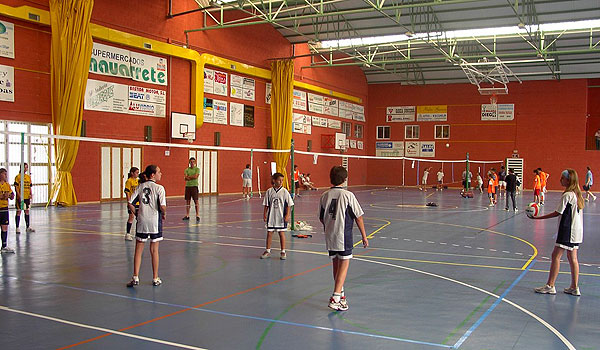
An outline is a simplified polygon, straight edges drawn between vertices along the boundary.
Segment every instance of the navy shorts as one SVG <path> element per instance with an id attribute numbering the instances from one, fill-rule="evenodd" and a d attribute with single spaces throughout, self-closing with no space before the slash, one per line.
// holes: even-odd
<path id="1" fill-rule="evenodd" d="M 353 257 L 352 253 L 352 249 L 348 249 L 344 251 L 328 251 L 329 255 L 329 257 L 333 259 L 336 258 L 343 260 L 347 260 L 352 258 Z"/>
<path id="2" fill-rule="evenodd" d="M 23 202 L 24 202 L 25 210 L 29 210 L 30 206 L 30 199 L 24 199 Z M 20 198 L 17 197 L 15 201 L 15 205 L 16 209 L 20 210 L 21 208 L 20 206 L 21 202 Z"/>
<path id="3" fill-rule="evenodd" d="M 9 225 L 9 212 L 8 208 L 0 208 L 0 225 Z"/>
<path id="4" fill-rule="evenodd" d="M 146 242 L 149 238 L 151 243 L 158 242 L 164 239 L 163 238 L 162 232 L 149 234 L 150 233 L 141 233 L 137 232 L 136 235 L 136 240 L 142 242 Z"/>

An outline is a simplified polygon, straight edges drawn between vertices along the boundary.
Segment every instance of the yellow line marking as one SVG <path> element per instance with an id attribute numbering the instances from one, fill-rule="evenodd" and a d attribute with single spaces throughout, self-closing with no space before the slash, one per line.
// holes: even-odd
<path id="1" fill-rule="evenodd" d="M 424 197 L 426 198 L 426 199 L 430 197 L 436 193 L 434 192 L 432 192 L 432 193 Z"/>
<path id="2" fill-rule="evenodd" d="M 414 222 L 430 224 L 443 225 L 456 227 L 467 228 L 474 230 L 485 231 L 491 233 L 500 235 L 512 238 L 520 241 L 530 246 L 533 250 L 533 254 L 521 268 L 521 270 L 525 270 L 534 258 L 538 255 L 538 251 L 536 247 L 528 241 L 513 235 L 508 234 L 483 228 L 480 228 L 471 226 L 454 224 L 437 222 L 407 219 L 390 219 L 392 220 Z"/>

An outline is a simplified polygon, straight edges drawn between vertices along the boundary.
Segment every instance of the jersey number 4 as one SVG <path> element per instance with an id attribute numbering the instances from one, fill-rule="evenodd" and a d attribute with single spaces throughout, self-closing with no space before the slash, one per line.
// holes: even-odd
<path id="1" fill-rule="evenodd" d="M 336 220 L 337 209 L 338 203 L 338 199 L 332 199 L 329 206 L 328 211 L 328 215 L 330 215 L 332 219 L 332 220 Z"/>
<path id="2" fill-rule="evenodd" d="M 149 204 L 150 200 L 150 199 L 149 195 L 150 197 L 151 189 L 147 187 L 142 190 L 143 194 L 143 196 L 141 200 L 143 204 Z"/>

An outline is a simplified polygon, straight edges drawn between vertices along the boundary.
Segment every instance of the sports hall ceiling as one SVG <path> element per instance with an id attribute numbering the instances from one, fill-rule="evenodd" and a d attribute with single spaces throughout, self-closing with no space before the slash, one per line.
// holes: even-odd
<path id="1" fill-rule="evenodd" d="M 311 48 L 312 63 L 303 69 L 317 69 L 336 66 L 360 66 L 371 84 L 382 83 L 420 84 L 469 82 L 468 71 L 475 72 L 475 79 L 485 80 L 486 75 L 499 75 L 493 79 L 524 80 L 539 80 L 600 77 L 600 0 L 345 0 L 296 0 L 280 1 L 256 0 L 222 1 L 196 0 L 199 7 L 192 12 L 203 11 L 206 25 L 186 30 L 186 34 L 196 31 L 219 30 L 230 27 L 246 27 L 251 30 L 251 25 L 269 23 L 292 43 L 308 43 Z M 463 33 L 457 35 L 457 30 L 483 29 L 494 28 L 486 33 Z M 563 22 L 592 21 L 596 23 L 571 26 Z M 336 43 L 329 47 L 327 40 L 363 39 Z M 228 11 L 238 11 L 236 20 L 228 20 Z M 384 36 L 397 35 L 388 40 L 379 40 Z M 547 26 L 554 23 L 561 23 L 552 27 Z"/>

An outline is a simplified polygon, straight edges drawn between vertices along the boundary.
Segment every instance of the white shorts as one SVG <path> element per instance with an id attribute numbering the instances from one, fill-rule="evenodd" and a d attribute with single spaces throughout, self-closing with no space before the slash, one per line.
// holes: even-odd
<path id="1" fill-rule="evenodd" d="M 422 179 L 422 185 L 427 185 L 427 179 Z"/>
<path id="2" fill-rule="evenodd" d="M 547 193 L 546 186 L 544 186 L 542 190 L 543 193 Z"/>
<path id="3" fill-rule="evenodd" d="M 243 187 L 252 187 L 252 179 L 243 179 Z"/>
<path id="4" fill-rule="evenodd" d="M 504 187 L 505 189 L 506 185 L 506 181 L 499 181 L 499 185 L 500 187 Z"/>

